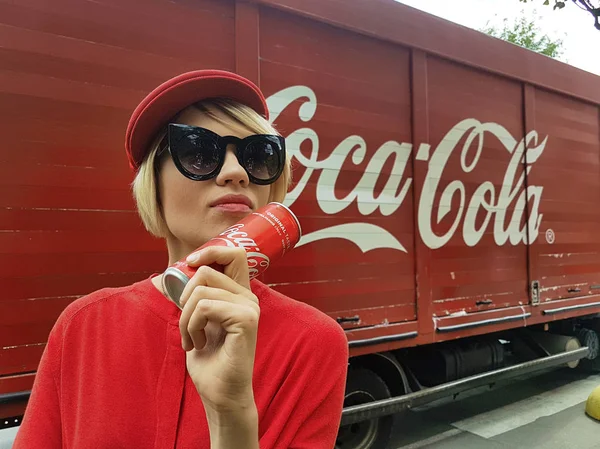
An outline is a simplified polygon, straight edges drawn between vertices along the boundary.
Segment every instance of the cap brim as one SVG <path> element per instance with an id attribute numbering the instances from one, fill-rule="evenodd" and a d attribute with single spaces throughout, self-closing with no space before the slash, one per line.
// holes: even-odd
<path id="1" fill-rule="evenodd" d="M 164 126 L 178 113 L 190 105 L 205 99 L 218 97 L 231 99 L 249 107 L 268 119 L 268 110 L 265 99 L 258 87 L 248 80 L 236 74 L 230 72 L 214 70 L 201 70 L 182 74 L 165 82 L 152 91 L 138 106 L 132 114 L 126 134 L 126 148 L 130 165 L 134 170 L 138 168 L 145 156 L 149 146 L 157 131 Z"/>

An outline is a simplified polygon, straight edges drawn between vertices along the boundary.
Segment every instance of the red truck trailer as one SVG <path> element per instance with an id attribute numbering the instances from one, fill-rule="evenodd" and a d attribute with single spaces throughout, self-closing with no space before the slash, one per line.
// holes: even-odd
<path id="1" fill-rule="evenodd" d="M 263 280 L 285 294 L 325 311 L 345 329 L 350 347 L 346 408 L 338 442 L 339 448 L 385 448 L 393 412 L 507 376 L 567 362 L 593 368 L 597 366 L 600 301 L 600 78 L 591 74 L 388 0 L 21 0 L 0 2 L 0 415 L 5 423 L 19 422 L 49 332 L 64 307 L 77 298 L 102 287 L 128 285 L 164 268 L 167 260 L 164 245 L 146 234 L 134 209 L 123 143 L 128 116 L 149 90 L 175 74 L 203 67 L 235 71 L 255 81 L 266 92 L 273 121 L 285 137 L 294 162 L 294 181 L 286 202 L 300 218 L 305 233 L 298 247 L 265 275 Z"/>

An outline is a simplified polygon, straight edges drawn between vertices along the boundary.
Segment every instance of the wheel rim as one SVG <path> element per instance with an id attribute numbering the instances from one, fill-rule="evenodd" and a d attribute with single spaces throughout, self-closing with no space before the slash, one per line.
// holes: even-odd
<path id="1" fill-rule="evenodd" d="M 376 440 L 378 433 L 378 418 L 373 419 L 340 427 L 335 447 L 337 449 L 368 449 Z M 344 402 L 344 407 L 352 406 L 374 401 L 375 399 L 370 393 L 363 391 L 354 391 L 347 395 Z"/>

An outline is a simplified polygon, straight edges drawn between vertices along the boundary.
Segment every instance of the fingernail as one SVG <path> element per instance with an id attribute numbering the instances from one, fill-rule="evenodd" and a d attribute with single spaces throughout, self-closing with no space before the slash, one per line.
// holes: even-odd
<path id="1" fill-rule="evenodd" d="M 186 262 L 189 263 L 194 263 L 198 261 L 200 257 L 201 256 L 197 253 L 192 253 L 186 258 Z"/>

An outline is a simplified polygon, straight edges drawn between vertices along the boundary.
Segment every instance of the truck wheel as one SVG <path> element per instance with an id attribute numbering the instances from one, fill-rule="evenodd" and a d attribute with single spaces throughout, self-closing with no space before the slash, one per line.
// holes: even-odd
<path id="1" fill-rule="evenodd" d="M 340 427 L 335 448 L 340 449 L 386 449 L 391 436 L 393 424 L 393 416 L 386 416 Z M 348 372 L 344 407 L 352 406 L 383 399 L 390 398 L 390 392 L 384 381 L 371 370 L 363 368 L 350 368 Z"/>
<path id="2" fill-rule="evenodd" d="M 596 330 L 583 328 L 578 332 L 577 336 L 582 346 L 587 346 L 589 349 L 589 353 L 588 357 L 581 359 L 579 362 L 578 368 L 586 372 L 590 372 L 595 373 L 600 372 L 600 339 Z"/>

